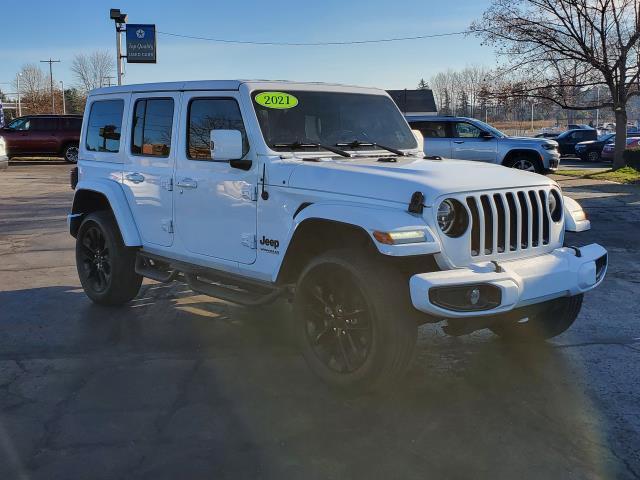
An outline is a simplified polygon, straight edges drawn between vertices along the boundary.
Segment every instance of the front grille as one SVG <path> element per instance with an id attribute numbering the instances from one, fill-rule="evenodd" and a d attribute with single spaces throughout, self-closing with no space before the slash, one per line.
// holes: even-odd
<path id="1" fill-rule="evenodd" d="M 466 197 L 466 201 L 471 213 L 470 217 L 471 225 L 470 245 L 472 258 L 540 248 L 549 244 L 550 238 L 551 221 L 547 207 L 547 201 L 548 191 L 540 189 L 530 189 L 493 193 L 479 194 Z"/>

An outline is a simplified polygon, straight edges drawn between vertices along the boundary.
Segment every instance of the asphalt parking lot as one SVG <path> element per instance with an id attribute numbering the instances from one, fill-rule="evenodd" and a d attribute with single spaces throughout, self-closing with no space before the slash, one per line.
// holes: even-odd
<path id="1" fill-rule="evenodd" d="M 371 396 L 347 396 L 330 391 L 312 377 L 287 335 L 287 306 L 281 304 L 255 312 L 193 294 L 182 284 L 145 283 L 139 296 L 126 308 L 111 309 L 95 306 L 83 295 L 76 275 L 72 239 L 66 232 L 65 217 L 73 194 L 68 185 L 68 164 L 53 162 L 14 162 L 0 177 L 0 479 L 134 478 L 413 479 L 517 478 L 522 479 L 640 479 L 640 247 L 640 187 L 571 179 L 559 179 L 566 193 L 582 202 L 592 221 L 594 229 L 569 240 L 577 245 L 598 241 L 610 251 L 610 272 L 602 287 L 588 295 L 578 321 L 568 332 L 544 345 L 509 345 L 485 331 L 458 338 L 446 337 L 437 326 L 422 326 L 415 364 L 395 391 Z"/>

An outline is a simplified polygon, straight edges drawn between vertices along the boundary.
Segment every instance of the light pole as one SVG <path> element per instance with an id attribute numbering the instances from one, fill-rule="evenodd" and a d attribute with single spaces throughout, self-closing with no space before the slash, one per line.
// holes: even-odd
<path id="1" fill-rule="evenodd" d="M 117 84 L 120 85 L 122 84 L 123 69 L 122 60 L 126 57 L 122 55 L 121 50 L 122 50 L 121 43 L 121 33 L 126 31 L 127 14 L 121 13 L 120 9 L 110 9 L 110 19 L 114 20 L 115 24 L 116 36 L 116 43 L 117 65 Z"/>
<path id="2" fill-rule="evenodd" d="M 65 116 L 66 114 L 66 107 L 65 94 L 63 81 L 61 80 L 60 82 L 62 94 L 63 113 Z"/>

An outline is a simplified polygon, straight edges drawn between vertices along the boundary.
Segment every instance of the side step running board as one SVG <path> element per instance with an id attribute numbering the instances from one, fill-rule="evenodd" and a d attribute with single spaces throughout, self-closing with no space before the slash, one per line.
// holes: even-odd
<path id="1" fill-rule="evenodd" d="M 241 286 L 232 284 L 220 283 L 220 280 L 210 279 L 197 274 L 185 273 L 186 280 L 193 291 L 234 303 L 246 306 L 254 306 L 265 305 L 271 303 L 286 292 L 286 288 L 278 287 L 254 289 L 248 289 L 246 285 Z"/>
<path id="2" fill-rule="evenodd" d="M 136 259 L 135 269 L 137 273 L 143 276 L 164 283 L 173 282 L 181 273 L 193 291 L 241 305 L 252 306 L 264 305 L 272 302 L 282 295 L 290 292 L 287 287 L 276 286 L 270 283 L 255 280 L 233 274 L 205 268 L 187 263 L 167 259 L 145 252 L 138 252 Z"/>

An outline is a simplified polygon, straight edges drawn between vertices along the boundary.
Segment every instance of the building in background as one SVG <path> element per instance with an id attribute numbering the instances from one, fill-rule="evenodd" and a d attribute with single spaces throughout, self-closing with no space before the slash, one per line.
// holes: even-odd
<path id="1" fill-rule="evenodd" d="M 403 90 L 387 90 L 387 92 L 393 99 L 404 115 L 437 115 L 437 110 L 432 89 L 425 89 L 411 90 L 405 89 Z"/>

